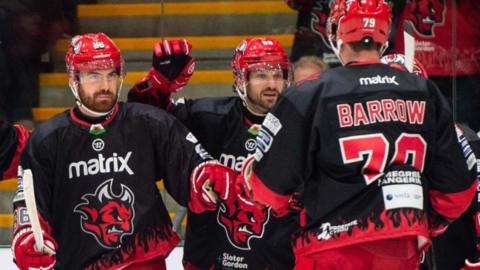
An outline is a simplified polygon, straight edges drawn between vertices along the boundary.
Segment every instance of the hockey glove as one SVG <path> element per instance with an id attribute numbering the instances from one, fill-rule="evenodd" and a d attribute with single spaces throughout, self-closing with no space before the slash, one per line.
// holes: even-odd
<path id="1" fill-rule="evenodd" d="M 250 176 L 252 169 L 253 161 L 255 160 L 253 154 L 245 160 L 240 173 L 236 180 L 236 192 L 238 197 L 242 200 L 251 202 L 256 204 L 258 208 L 265 207 L 265 204 L 256 200 L 249 182 Z M 285 203 L 280 207 L 272 207 L 272 212 L 273 216 L 278 217 L 282 217 L 290 213 L 296 212 L 300 212 L 302 208 L 300 201 L 300 194 L 296 192 L 289 196 Z"/>
<path id="2" fill-rule="evenodd" d="M 207 161 L 198 165 L 193 171 L 190 178 L 190 196 L 189 207 L 192 212 L 197 213 L 201 213 L 205 211 L 214 211 L 218 208 L 218 204 L 222 201 L 232 201 L 236 198 L 234 182 L 237 175 L 237 173 L 228 167 L 222 165 L 216 161 Z"/>
<path id="3" fill-rule="evenodd" d="M 56 262 L 56 258 L 55 255 L 50 255 L 43 251 L 38 251 L 35 246 L 35 240 L 31 226 L 28 223 L 23 225 L 16 220 L 14 228 L 13 239 L 11 248 L 13 253 L 14 261 L 20 269 L 24 270 L 33 269 L 53 269 Z M 44 245 L 54 253 L 57 249 L 57 245 L 54 239 L 44 229 L 43 233 Z M 16 219 L 26 216 L 26 210 L 24 207 L 16 208 L 16 214 L 15 212 Z M 49 226 L 41 219 L 42 227 L 49 228 Z"/>
<path id="4" fill-rule="evenodd" d="M 172 105 L 172 101 L 170 97 L 171 93 L 167 92 L 167 93 L 160 91 L 152 85 L 151 81 L 152 81 L 150 74 L 144 78 L 140 81 L 136 83 L 132 89 L 128 92 L 128 96 L 127 98 L 128 102 L 136 102 L 150 105 L 169 111 Z"/>
<path id="5" fill-rule="evenodd" d="M 184 39 L 180 40 L 175 40 L 159 42 L 155 44 L 152 64 L 153 68 L 149 73 L 152 79 L 152 85 L 160 91 L 164 93 L 173 93 L 181 90 L 188 82 L 194 72 L 195 62 L 194 58 L 190 56 L 191 47 L 192 47 L 190 43 Z"/>

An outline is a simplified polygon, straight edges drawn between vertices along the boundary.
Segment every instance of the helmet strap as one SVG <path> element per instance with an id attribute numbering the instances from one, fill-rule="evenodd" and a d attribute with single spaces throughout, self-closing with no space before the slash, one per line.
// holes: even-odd
<path id="1" fill-rule="evenodd" d="M 335 44 L 332 39 L 332 38 L 331 34 L 328 39 L 333 52 L 334 52 L 337 57 L 340 61 L 343 66 L 345 64 L 340 55 L 340 48 L 343 43 L 343 41 L 341 40 L 337 40 Z"/>
<path id="2" fill-rule="evenodd" d="M 254 115 L 259 116 L 265 116 L 266 114 L 255 112 L 249 105 L 247 91 L 247 85 L 245 81 L 242 81 L 240 88 L 236 83 L 234 87 L 237 93 L 242 100 L 243 105 L 247 108 L 248 111 Z"/>

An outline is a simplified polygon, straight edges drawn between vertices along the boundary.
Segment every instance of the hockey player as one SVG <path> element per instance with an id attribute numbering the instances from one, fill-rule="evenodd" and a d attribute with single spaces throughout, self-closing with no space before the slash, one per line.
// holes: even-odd
<path id="1" fill-rule="evenodd" d="M 390 8 L 384 0 L 335 0 L 332 7 L 327 31 L 332 45 L 343 66 L 325 72 L 319 80 L 307 82 L 284 93 L 276 107 L 267 115 L 257 138 L 257 148 L 252 166 L 246 161 L 244 189 L 257 203 L 271 206 L 274 210 L 286 208 L 291 202 L 293 192 L 303 185 L 304 189 L 300 197 L 305 208 L 301 215 L 301 229 L 295 240 L 296 269 L 417 269 L 420 262 L 420 253 L 430 244 L 430 236 L 442 233 L 446 225 L 464 212 L 470 203 L 476 189 L 475 177 L 468 169 L 455 132 L 451 111 L 446 100 L 431 81 L 380 63 L 380 57 L 385 47 L 391 23 Z"/>
<path id="2" fill-rule="evenodd" d="M 164 186 L 173 198 L 183 205 L 188 205 L 198 211 L 214 208 L 217 198 L 206 188 L 211 187 L 217 192 L 218 199 L 227 201 L 233 196 L 232 179 L 237 173 L 214 162 L 192 134 L 175 118 L 153 107 L 139 104 L 124 104 L 117 101 L 125 73 L 123 60 L 119 49 L 104 33 L 79 35 L 73 38 L 66 55 L 66 61 L 70 86 L 75 98 L 77 106 L 54 117 L 40 126 L 31 136 L 22 155 L 18 190 L 14 200 L 14 227 L 12 247 L 15 262 L 20 269 L 124 269 L 165 269 L 165 259 L 179 241 L 179 236 L 171 229 L 171 222 L 155 183 L 159 179 L 164 179 Z M 36 203 L 37 209 L 31 208 L 32 202 Z"/>
<path id="3" fill-rule="evenodd" d="M 463 265 L 465 270 L 471 270 L 480 269 L 480 221 L 479 217 L 480 209 L 480 204 L 479 197 L 480 191 L 477 187 L 477 196 L 472 202 L 468 210 L 464 213 L 456 220 L 450 224 L 447 230 L 441 235 L 432 239 L 433 251 L 433 258 L 430 262 L 437 269 L 460 269 Z M 457 135 L 461 144 L 463 152 L 467 161 L 471 164 L 469 167 L 477 176 L 477 182 L 480 177 L 480 139 L 476 133 L 465 124 L 456 123 L 456 127 Z M 406 71 L 405 62 L 405 57 L 401 54 L 392 54 L 382 57 L 381 62 L 400 69 Z M 423 65 L 415 59 L 412 72 L 417 75 L 428 79 L 428 75 Z"/>
<path id="4" fill-rule="evenodd" d="M 139 101 L 166 108 L 186 125 L 212 155 L 226 165 L 239 172 L 246 157 L 254 152 L 258 129 L 266 114 L 275 104 L 280 93 L 290 84 L 291 78 L 290 64 L 286 53 L 277 40 L 270 38 L 248 38 L 240 43 L 233 56 L 232 67 L 235 80 L 234 86 L 238 97 L 206 98 L 191 100 L 180 99 L 174 104 L 169 103 L 171 93 L 175 91 L 177 76 L 183 81 L 193 62 L 189 55 L 190 48 L 185 41 L 174 41 L 158 43 L 155 47 L 153 67 L 146 79 L 129 92 L 129 101 Z M 239 199 L 231 203 L 224 203 L 215 211 L 198 214 L 189 210 L 183 262 L 186 269 L 291 269 L 295 263 L 290 243 L 290 235 L 292 231 L 293 214 L 277 213 L 268 208 L 257 208 L 251 201 Z"/>
<path id="5" fill-rule="evenodd" d="M 11 125 L 7 122 L 0 116 L 0 179 L 8 179 L 13 178 L 17 176 L 18 167 L 18 163 L 21 151 L 22 151 L 29 136 L 29 132 L 21 125 Z"/>

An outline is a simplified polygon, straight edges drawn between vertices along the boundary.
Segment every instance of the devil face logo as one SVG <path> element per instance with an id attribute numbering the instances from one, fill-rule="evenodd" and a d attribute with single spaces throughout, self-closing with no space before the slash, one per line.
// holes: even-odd
<path id="1" fill-rule="evenodd" d="M 424 36 L 434 36 L 434 27 L 437 25 L 442 25 L 445 20 L 445 13 L 446 11 L 445 0 L 412 0 L 407 3 L 406 9 L 408 12 L 406 13 L 405 20 L 411 22 L 418 33 Z"/>
<path id="2" fill-rule="evenodd" d="M 311 22 L 311 30 L 317 34 L 321 37 L 324 44 L 327 48 L 330 48 L 330 43 L 328 42 L 327 35 L 326 26 L 330 11 L 329 6 L 329 0 L 319 0 L 321 1 L 316 1 L 315 5 L 312 9 L 311 14 L 312 17 Z"/>
<path id="3" fill-rule="evenodd" d="M 114 194 L 112 189 L 113 179 L 109 179 L 99 185 L 93 194 L 86 194 L 81 197 L 83 201 L 75 206 L 74 211 L 81 214 L 80 224 L 83 231 L 94 236 L 97 241 L 102 247 L 110 249 L 118 248 L 121 243 L 123 237 L 132 234 L 134 230 L 133 221 L 135 216 L 133 207 L 134 201 L 134 193 L 126 186 L 121 183 L 121 191 L 119 195 Z"/>
<path id="4" fill-rule="evenodd" d="M 234 202 L 228 203 L 224 201 L 219 208 L 217 219 L 218 223 L 224 228 L 229 242 L 235 247 L 242 250 L 250 250 L 250 240 L 253 238 L 262 238 L 264 233 L 265 227 L 269 220 L 270 216 L 270 208 L 259 209 L 250 202 L 237 198 Z"/>

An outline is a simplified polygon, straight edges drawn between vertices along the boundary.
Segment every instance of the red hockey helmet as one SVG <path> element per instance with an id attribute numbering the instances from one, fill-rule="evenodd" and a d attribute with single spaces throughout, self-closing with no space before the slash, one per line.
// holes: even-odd
<path id="1" fill-rule="evenodd" d="M 75 78 L 76 73 L 80 71 L 102 70 L 109 69 L 119 69 L 120 75 L 124 76 L 124 63 L 119 49 L 111 39 L 103 33 L 97 33 L 95 34 L 90 34 L 78 35 L 72 38 L 69 49 L 66 54 L 65 59 L 68 74 L 71 78 Z"/>
<path id="2" fill-rule="evenodd" d="M 387 42 L 391 26 L 391 13 L 389 4 L 382 0 L 334 0 L 332 7 L 331 5 L 330 15 L 327 24 L 327 34 L 332 43 L 345 43 L 358 42 L 363 41 L 366 37 L 371 39 L 376 43 L 380 43 L 383 47 Z"/>
<path id="3" fill-rule="evenodd" d="M 110 112 L 98 112 L 84 105 L 79 94 L 79 83 L 78 72 L 85 71 L 105 70 L 110 69 L 116 69 L 120 77 L 116 99 L 118 100 L 120 94 L 124 76 L 125 76 L 124 65 L 120 50 L 110 38 L 103 33 L 97 33 L 95 34 L 90 34 L 78 35 L 72 38 L 71 42 L 66 54 L 65 59 L 68 74 L 70 79 L 69 84 L 71 90 L 74 95 L 77 105 L 83 108 L 95 116 L 102 116 L 107 114 Z"/>
<path id="4" fill-rule="evenodd" d="M 248 38 L 242 41 L 237 47 L 234 53 L 231 65 L 234 77 L 237 84 L 240 82 L 247 83 L 249 74 L 252 70 L 264 68 L 267 69 L 276 69 L 281 68 L 283 72 L 283 76 L 289 85 L 291 78 L 291 69 L 287 54 L 279 42 L 273 38 L 268 37 L 264 38 Z"/>
<path id="5" fill-rule="evenodd" d="M 397 68 L 404 71 L 408 71 L 405 65 L 405 56 L 402 54 L 388 54 L 390 55 L 386 55 L 381 58 L 381 62 L 395 68 Z M 413 68 L 412 73 L 413 73 L 424 78 L 428 78 L 428 75 L 424 66 L 416 59 L 414 59 Z"/>

